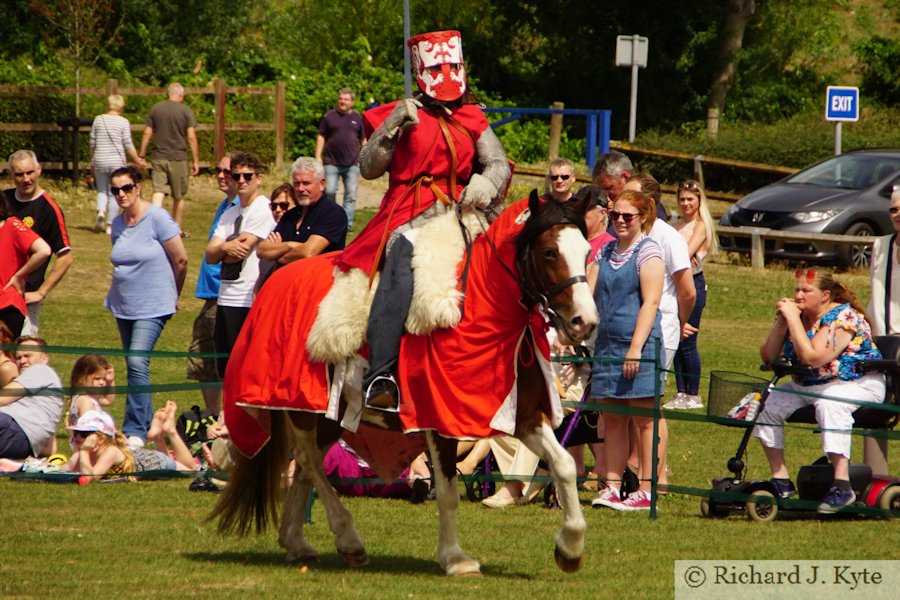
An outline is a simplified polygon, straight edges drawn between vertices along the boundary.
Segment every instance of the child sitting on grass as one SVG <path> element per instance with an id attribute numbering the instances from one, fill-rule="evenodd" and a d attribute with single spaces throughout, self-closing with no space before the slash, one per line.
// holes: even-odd
<path id="1" fill-rule="evenodd" d="M 72 394 L 69 398 L 66 410 L 66 424 L 67 428 L 77 423 L 80 416 L 90 411 L 102 411 L 104 407 L 110 406 L 115 400 L 115 395 L 111 390 L 115 384 L 115 372 L 113 366 L 102 356 L 94 354 L 87 354 L 79 357 L 72 368 L 70 379 Z M 74 431 L 69 440 L 70 447 L 73 446 Z"/>

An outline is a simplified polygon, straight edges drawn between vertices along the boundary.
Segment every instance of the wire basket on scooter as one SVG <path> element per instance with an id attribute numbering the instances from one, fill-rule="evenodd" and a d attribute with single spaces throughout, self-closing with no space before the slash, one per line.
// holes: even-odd
<path id="1" fill-rule="evenodd" d="M 711 371 L 710 376 L 710 385 L 707 397 L 707 415 L 716 423 L 729 426 L 740 427 L 750 424 L 742 421 L 745 417 L 735 417 L 733 411 L 742 401 L 746 402 L 748 395 L 753 393 L 762 394 L 770 381 L 763 378 L 738 372 L 722 371 Z"/>

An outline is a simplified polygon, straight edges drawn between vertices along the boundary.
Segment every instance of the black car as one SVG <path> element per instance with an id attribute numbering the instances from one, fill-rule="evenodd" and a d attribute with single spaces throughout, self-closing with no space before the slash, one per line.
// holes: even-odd
<path id="1" fill-rule="evenodd" d="M 732 206 L 720 221 L 721 225 L 734 227 L 747 226 L 814 234 L 839 234 L 863 236 L 884 235 L 893 232 L 888 210 L 891 195 L 895 186 L 900 185 L 900 149 L 870 149 L 850 152 L 826 159 L 781 180 L 753 192 Z M 765 239 L 765 258 L 780 258 L 794 261 L 832 263 L 842 267 L 864 267 L 868 265 L 870 248 L 866 246 L 843 246 L 814 241 L 796 241 Z M 750 252 L 750 238 L 724 235 L 719 237 L 722 250 Z"/>

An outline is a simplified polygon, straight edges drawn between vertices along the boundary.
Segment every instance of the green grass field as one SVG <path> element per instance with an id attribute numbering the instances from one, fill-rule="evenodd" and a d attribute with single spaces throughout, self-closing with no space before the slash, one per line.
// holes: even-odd
<path id="1" fill-rule="evenodd" d="M 437 511 L 434 501 L 417 506 L 398 500 L 347 499 L 372 561 L 358 572 L 345 569 L 338 561 L 321 504 L 316 502 L 307 535 L 323 556 L 306 571 L 284 563 L 275 532 L 243 539 L 218 536 L 213 525 L 202 523 L 216 499 L 216 494 L 187 492 L 187 479 L 79 486 L 0 479 L 0 557 L 0 596 L 10 598 L 98 597 L 104 595 L 133 597 L 494 598 L 515 593 L 537 598 L 672 598 L 674 559 L 898 559 L 898 521 L 875 518 L 841 518 L 828 521 L 801 514 L 780 515 L 774 523 L 756 524 L 737 514 L 723 521 L 702 518 L 697 495 L 670 494 L 659 501 L 659 519 L 590 508 L 591 494 L 582 493 L 588 525 L 584 569 L 571 576 L 557 571 L 553 559 L 553 539 L 561 514 L 534 505 L 498 512 L 463 500 L 458 527 L 464 548 L 482 562 L 484 578 L 452 580 L 444 576 L 435 562 Z M 42 333 L 52 345 L 114 350 L 120 346 L 113 317 L 101 306 L 110 281 L 108 237 L 92 232 L 93 200 L 91 193 L 48 181 L 44 182 L 65 209 L 76 262 L 45 305 Z M 699 340 L 706 382 L 710 369 L 757 373 L 759 345 L 771 321 L 775 300 L 789 292 L 793 284 L 790 271 L 776 266 L 759 272 L 722 262 L 708 265 L 709 300 Z M 671 484 L 703 490 L 712 476 L 725 474 L 725 463 L 737 445 L 741 431 L 696 420 L 671 420 Z M 157 350 L 186 351 L 192 322 L 201 303 L 191 296 L 211 216 L 219 196 L 210 177 L 194 181 L 185 224 L 191 269 L 177 315 L 167 324 Z M 793 471 L 821 455 L 820 438 L 805 428 L 788 432 L 788 459 Z M 151 377 L 154 384 L 185 383 L 184 358 L 154 358 Z M 157 406 L 172 397 L 184 408 L 201 401 L 197 390 L 157 394 Z M 751 476 L 767 477 L 767 467 L 756 442 L 752 444 L 748 458 Z M 56 353 L 51 360 L 65 382 L 77 353 Z M 857 273 L 843 276 L 853 289 L 868 295 L 867 274 Z M 124 396 L 110 410 L 119 421 L 124 408 Z M 121 385 L 125 385 L 123 360 L 114 358 Z M 67 451 L 65 431 L 57 433 L 61 451 Z M 861 441 L 854 441 L 854 458 L 862 459 Z M 890 441 L 896 463 L 900 442 Z"/>

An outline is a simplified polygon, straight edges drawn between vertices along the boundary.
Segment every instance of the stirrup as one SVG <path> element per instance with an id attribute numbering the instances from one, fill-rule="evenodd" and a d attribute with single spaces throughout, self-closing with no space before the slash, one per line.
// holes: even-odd
<path id="1" fill-rule="evenodd" d="M 372 409 L 386 412 L 395 413 L 399 413 L 400 395 L 399 386 L 393 374 L 389 374 L 377 376 L 368 387 L 366 391 L 365 406 Z"/>

